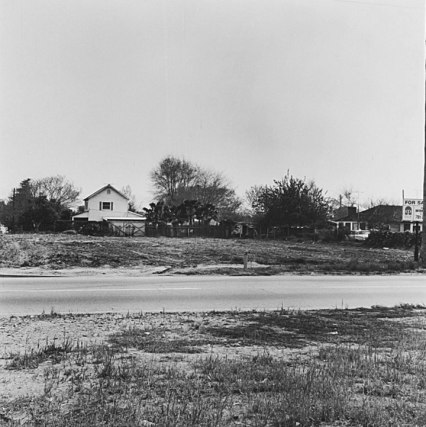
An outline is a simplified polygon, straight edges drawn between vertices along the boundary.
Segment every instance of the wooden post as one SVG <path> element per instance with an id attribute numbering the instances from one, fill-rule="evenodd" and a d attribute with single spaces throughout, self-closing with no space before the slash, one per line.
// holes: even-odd
<path id="1" fill-rule="evenodd" d="M 243 259 L 244 261 L 244 270 L 247 270 L 248 262 L 248 251 L 245 251 Z"/>

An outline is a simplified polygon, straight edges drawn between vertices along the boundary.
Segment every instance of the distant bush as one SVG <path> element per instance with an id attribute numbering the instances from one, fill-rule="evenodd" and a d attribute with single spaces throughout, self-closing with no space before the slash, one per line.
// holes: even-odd
<path id="1" fill-rule="evenodd" d="M 348 234 L 346 230 L 347 229 L 340 229 L 328 228 L 326 229 L 320 229 L 318 232 L 318 236 L 319 240 L 326 243 L 333 242 L 340 242 L 346 239 Z"/>
<path id="2" fill-rule="evenodd" d="M 411 248 L 415 246 L 415 241 L 416 237 L 414 233 L 406 232 L 373 231 L 372 230 L 368 238 L 365 242 L 366 245 L 372 247 L 404 248 L 405 249 Z M 419 245 L 421 245 L 421 232 L 419 235 Z"/>

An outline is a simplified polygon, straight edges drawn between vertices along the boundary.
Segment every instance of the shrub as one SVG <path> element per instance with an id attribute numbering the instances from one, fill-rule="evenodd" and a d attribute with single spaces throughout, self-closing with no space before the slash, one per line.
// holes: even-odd
<path id="1" fill-rule="evenodd" d="M 365 243 L 371 247 L 382 247 L 408 249 L 414 247 L 416 237 L 414 233 L 406 232 L 373 231 L 372 231 L 369 236 Z M 421 234 L 419 234 L 419 245 L 421 245 Z"/>

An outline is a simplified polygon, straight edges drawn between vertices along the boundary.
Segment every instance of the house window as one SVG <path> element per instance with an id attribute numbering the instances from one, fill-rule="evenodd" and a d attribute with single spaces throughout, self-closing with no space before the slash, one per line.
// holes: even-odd
<path id="1" fill-rule="evenodd" d="M 107 189 L 107 194 L 110 194 L 111 192 L 111 190 L 109 189 Z"/>
<path id="2" fill-rule="evenodd" d="M 111 210 L 112 212 L 113 208 L 113 202 L 101 202 L 99 203 L 100 205 L 100 210 Z"/>

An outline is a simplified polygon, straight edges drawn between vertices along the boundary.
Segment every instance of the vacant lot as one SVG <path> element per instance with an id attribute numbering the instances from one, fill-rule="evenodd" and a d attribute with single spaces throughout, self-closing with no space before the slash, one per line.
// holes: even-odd
<path id="1" fill-rule="evenodd" d="M 192 238 L 138 238 L 24 234 L 0 236 L 0 268 L 19 268 L 23 270 L 33 268 L 47 272 L 82 268 L 87 270 L 112 269 L 118 270 L 123 267 L 129 272 L 147 272 L 151 271 L 172 273 L 191 274 L 276 274 L 289 272 L 308 273 L 316 272 L 321 273 L 388 273 L 415 270 L 417 266 L 413 261 L 413 251 L 390 249 L 370 249 L 357 242 L 333 243 L 321 243 L 289 241 Z M 243 271 L 244 255 L 248 253 L 248 269 Z"/>
<path id="2" fill-rule="evenodd" d="M 426 426 L 426 312 L 423 308 L 401 307 L 390 309 L 376 307 L 371 309 L 346 310 L 250 312 L 201 313 L 116 315 L 112 314 L 84 315 L 59 315 L 55 313 L 29 317 L 0 318 L 0 339 L 3 344 L 0 362 L 0 424 L 6 426 L 239 426 Z"/>

